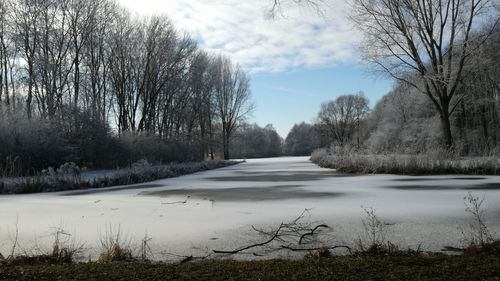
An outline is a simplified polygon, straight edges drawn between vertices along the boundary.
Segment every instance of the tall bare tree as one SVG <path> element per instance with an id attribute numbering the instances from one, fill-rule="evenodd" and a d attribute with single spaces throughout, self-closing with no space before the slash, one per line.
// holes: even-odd
<path id="1" fill-rule="evenodd" d="M 482 26 L 480 20 L 484 16 L 492 16 L 486 11 L 492 1 L 484 0 L 352 0 L 353 13 L 352 18 L 358 27 L 366 36 L 363 44 L 364 58 L 377 66 L 385 73 L 416 88 L 431 100 L 440 117 L 445 146 L 449 148 L 453 147 L 453 139 L 451 130 L 450 117 L 453 113 L 466 93 L 457 91 L 462 80 L 464 67 L 469 63 L 475 48 L 471 48 L 471 41 L 484 39 L 471 36 L 474 28 Z M 419 80 L 415 81 L 408 79 L 410 71 L 418 73 Z M 498 16 L 493 23 L 498 23 Z"/>
<path id="2" fill-rule="evenodd" d="M 216 110 L 222 126 L 222 140 L 224 159 L 229 159 L 229 152 L 230 138 L 238 123 L 252 110 L 252 106 L 250 102 L 250 88 L 249 79 L 243 70 L 238 65 L 234 65 L 230 60 L 221 56 L 216 60 L 215 104 Z"/>
<path id="3" fill-rule="evenodd" d="M 40 35 L 38 29 L 39 22 L 42 6 L 35 1 L 28 1 L 24 2 L 18 1 L 14 1 L 11 6 L 14 14 L 13 20 L 14 40 L 16 45 L 19 46 L 20 52 L 20 56 L 25 62 L 24 70 L 26 78 L 27 89 L 26 98 L 26 111 L 28 118 L 31 118 L 33 107 L 33 100 L 36 78 L 36 54 L 40 44 Z"/>

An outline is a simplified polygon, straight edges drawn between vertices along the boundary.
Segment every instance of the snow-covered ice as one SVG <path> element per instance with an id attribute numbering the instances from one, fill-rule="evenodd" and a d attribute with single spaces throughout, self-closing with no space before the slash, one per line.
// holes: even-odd
<path id="1" fill-rule="evenodd" d="M 469 216 L 465 211 L 463 198 L 469 191 L 477 196 L 486 198 L 485 206 L 488 212 L 487 222 L 491 230 L 500 236 L 500 176 L 449 176 L 344 175 L 328 169 L 320 168 L 309 162 L 307 157 L 285 157 L 279 158 L 249 160 L 245 163 L 220 169 L 130 186 L 65 192 L 24 195 L 0 195 L 0 252 L 5 255 L 9 251 L 17 224 L 21 250 L 31 250 L 36 246 L 48 249 L 55 227 L 62 227 L 71 233 L 76 240 L 84 242 L 89 254 L 98 252 L 99 238 L 105 235 L 107 227 L 120 228 L 123 236 L 138 242 L 145 234 L 152 238 L 151 245 L 157 259 L 171 258 L 166 252 L 186 255 L 203 253 L 210 249 L 232 249 L 260 239 L 251 231 L 251 226 L 271 226 L 295 218 L 306 208 L 311 209 L 311 220 L 323 221 L 333 227 L 332 240 L 341 243 L 352 243 L 362 231 L 363 206 L 375 208 L 379 217 L 389 223 L 387 238 L 403 247 L 420 245 L 425 250 L 437 250 L 446 245 L 459 246 L 461 234 L 460 228 L 467 225 Z"/>

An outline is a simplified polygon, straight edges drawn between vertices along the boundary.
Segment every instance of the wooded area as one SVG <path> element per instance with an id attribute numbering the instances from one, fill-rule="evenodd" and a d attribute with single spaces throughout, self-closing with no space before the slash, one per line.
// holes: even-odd
<path id="1" fill-rule="evenodd" d="M 205 51 L 186 33 L 178 30 L 166 16 L 136 17 L 113 1 L 103 0 L 90 1 L 80 0 L 38 0 L 34 1 L 14 0 L 1 0 L 0 5 L 0 132 L 0 170 L 5 174 L 32 173 L 48 166 L 57 166 L 69 160 L 90 167 L 112 167 L 129 164 L 142 158 L 157 162 L 183 161 L 219 157 L 229 158 L 229 141 L 237 126 L 252 109 L 248 76 L 242 68 L 226 57 Z"/>

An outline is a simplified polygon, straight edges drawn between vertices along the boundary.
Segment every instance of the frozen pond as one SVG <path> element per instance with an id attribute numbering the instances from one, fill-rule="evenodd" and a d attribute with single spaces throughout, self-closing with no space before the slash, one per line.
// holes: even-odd
<path id="1" fill-rule="evenodd" d="M 440 250 L 444 245 L 458 246 L 460 242 L 460 228 L 467 225 L 469 216 L 464 210 L 463 198 L 469 191 L 477 196 L 486 198 L 485 206 L 488 212 L 488 224 L 493 232 L 500 234 L 500 176 L 446 176 L 346 175 L 337 173 L 333 170 L 319 168 L 308 161 L 308 157 L 287 157 L 281 158 L 249 160 L 245 163 L 212 171 L 136 185 L 102 189 L 28 195 L 12 195 L 0 196 L 0 252 L 5 255 L 9 252 L 17 225 L 19 236 L 20 250 L 31 250 L 37 247 L 47 249 L 55 228 L 62 227 L 78 241 L 84 242 L 89 254 L 98 251 L 99 238 L 104 236 L 108 228 L 120 228 L 123 237 L 137 242 L 146 234 L 152 238 L 150 245 L 157 259 L 173 258 L 168 253 L 187 255 L 203 253 L 210 249 L 232 249 L 260 239 L 252 230 L 251 226 L 271 226 L 293 219 L 305 209 L 311 209 L 310 220 L 326 222 L 333 230 L 329 237 L 332 243 L 352 244 L 362 231 L 363 206 L 376 208 L 378 216 L 388 223 L 388 239 L 404 247 L 421 245 L 426 250 Z"/>

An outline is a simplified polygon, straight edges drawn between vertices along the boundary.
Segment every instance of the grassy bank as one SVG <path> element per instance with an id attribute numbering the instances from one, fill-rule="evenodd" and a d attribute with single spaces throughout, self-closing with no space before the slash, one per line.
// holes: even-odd
<path id="1" fill-rule="evenodd" d="M 340 172 L 351 173 L 395 174 L 418 175 L 453 174 L 482 175 L 500 175 L 500 160 L 497 156 L 485 157 L 460 157 L 444 152 L 428 153 L 415 155 L 393 154 L 382 155 L 353 151 L 329 151 L 325 149 L 321 149 L 314 152 L 311 156 L 311 161 L 321 167 L 335 169 Z"/>
<path id="2" fill-rule="evenodd" d="M 261 242 L 227 250 L 207 249 L 206 255 L 198 256 L 175 255 L 178 261 L 154 262 L 154 254 L 149 245 L 151 238 L 146 235 L 135 250 L 130 240 L 122 238 L 119 228 L 110 227 L 100 239 L 101 248 L 99 258 L 92 260 L 85 252 L 84 244 L 74 243 L 73 236 L 61 228 L 53 233 L 54 240 L 51 251 L 38 250 L 36 254 L 31 254 L 20 248 L 16 230 L 12 249 L 9 255 L 4 258 L 0 253 L 0 281 L 5 280 L 302 280 L 468 280 L 500 280 L 500 240 L 495 239 L 485 223 L 482 205 L 484 200 L 470 194 L 464 198 L 466 210 L 472 217 L 468 227 L 462 230 L 461 248 L 445 246 L 442 251 L 455 253 L 451 255 L 433 252 L 425 252 L 420 249 L 404 249 L 386 240 L 387 223 L 380 219 L 373 208 L 364 208 L 365 216 L 362 220 L 364 231 L 352 245 L 325 245 L 318 236 L 319 229 L 328 229 L 328 226 L 320 222 L 301 221 L 309 211 L 305 210 L 298 217 L 273 229 L 252 227 L 261 237 Z M 230 258 L 240 253 L 252 254 L 259 259 L 266 259 L 266 253 L 280 250 L 303 253 L 300 259 L 276 259 L 237 261 Z M 341 254 L 334 249 L 348 250 Z"/>
<path id="3" fill-rule="evenodd" d="M 332 280 L 462 280 L 466 281 L 477 280 L 500 280 L 500 256 L 492 254 L 469 256 L 465 255 L 455 256 L 436 255 L 426 256 L 422 255 L 414 256 L 343 256 L 318 259 L 252 261 L 212 260 L 192 263 L 176 264 L 122 263 L 104 264 L 90 263 L 76 264 L 60 264 L 56 265 L 40 264 L 9 266 L 0 267 L 0 280 L 174 280 Z"/>
<path id="4" fill-rule="evenodd" d="M 100 188 L 141 183 L 161 179 L 174 177 L 225 167 L 240 163 L 235 161 L 212 160 L 214 161 L 207 161 L 187 163 L 176 163 L 165 165 L 152 165 L 145 161 L 140 161 L 132 165 L 128 168 L 118 170 L 115 174 L 111 176 L 97 177 L 93 179 L 84 179 L 80 168 L 72 163 L 67 163 L 56 169 L 49 169 L 44 171 L 41 175 L 34 177 L 28 177 L 8 182 L 3 182 L 0 178 L 0 194 L 19 194 L 60 191 L 93 188 Z"/>

